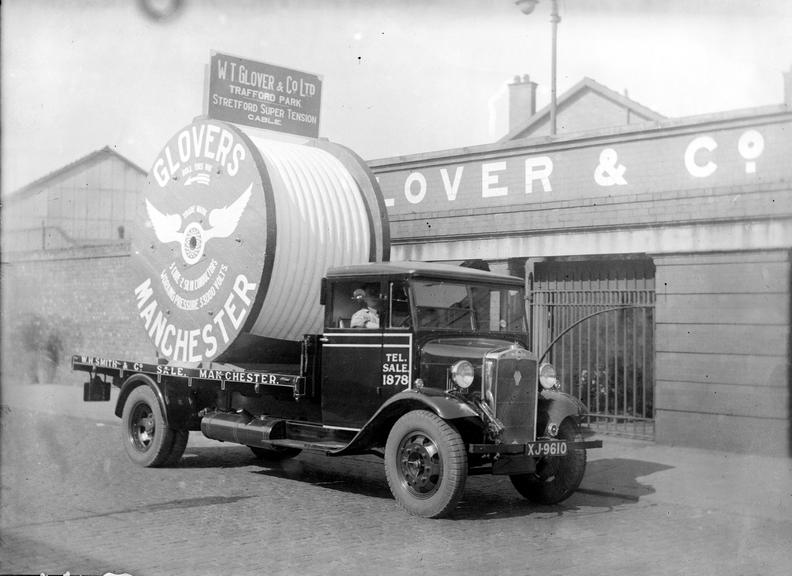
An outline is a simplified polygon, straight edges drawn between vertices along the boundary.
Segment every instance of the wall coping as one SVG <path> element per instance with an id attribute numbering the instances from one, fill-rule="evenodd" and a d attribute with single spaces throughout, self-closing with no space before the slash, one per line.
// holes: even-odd
<path id="1" fill-rule="evenodd" d="M 0 260 L 1 264 L 12 264 L 30 262 L 94 259 L 101 258 L 128 257 L 131 253 L 131 244 L 129 240 L 97 245 L 90 245 L 57 249 L 41 250 L 43 249 L 13 252 L 4 251 Z"/>

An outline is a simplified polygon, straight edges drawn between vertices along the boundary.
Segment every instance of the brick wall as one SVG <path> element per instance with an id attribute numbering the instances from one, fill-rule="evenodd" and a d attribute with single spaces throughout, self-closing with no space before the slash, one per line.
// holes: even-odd
<path id="1" fill-rule="evenodd" d="M 78 385 L 85 375 L 72 373 L 69 366 L 71 354 L 82 353 L 108 357 L 152 361 L 157 358 L 135 313 L 134 302 L 132 298 L 129 247 L 126 242 L 109 245 L 77 249 L 18 253 L 4 256 L 2 264 L 2 313 L 3 317 L 2 352 L 2 378 L 26 381 L 49 381 Z"/>
<path id="2" fill-rule="evenodd" d="M 539 206 L 531 205 L 424 213 L 419 212 L 391 217 L 391 232 L 393 243 L 446 240 L 457 238 L 512 236 L 517 234 L 566 233 L 642 227 L 675 226 L 686 223 L 712 223 L 745 220 L 757 221 L 792 214 L 792 198 L 787 182 L 750 186 L 732 186 L 719 189 L 703 189 L 547 202 Z"/>

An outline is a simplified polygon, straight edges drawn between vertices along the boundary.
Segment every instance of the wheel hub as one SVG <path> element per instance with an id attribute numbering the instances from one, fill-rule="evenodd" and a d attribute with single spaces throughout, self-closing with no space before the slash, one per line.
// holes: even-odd
<path id="1" fill-rule="evenodd" d="M 136 449 L 145 452 L 150 446 L 155 434 L 155 422 L 154 415 L 150 408 L 145 404 L 141 404 L 135 408 L 133 416 L 130 420 L 130 430 L 132 442 Z"/>
<path id="2" fill-rule="evenodd" d="M 399 453 L 400 470 L 403 481 L 411 492 L 424 497 L 432 494 L 437 488 L 441 479 L 442 471 L 438 449 L 434 442 L 429 438 L 421 434 L 417 434 L 408 437 L 402 443 Z"/>

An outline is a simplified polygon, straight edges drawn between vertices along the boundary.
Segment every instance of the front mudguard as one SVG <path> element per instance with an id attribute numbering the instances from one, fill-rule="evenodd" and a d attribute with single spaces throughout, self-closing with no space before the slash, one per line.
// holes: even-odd
<path id="1" fill-rule="evenodd" d="M 555 435 L 549 429 L 554 426 L 556 431 L 563 421 L 568 418 L 572 418 L 579 427 L 581 419 L 588 411 L 587 407 L 577 398 L 559 390 L 542 390 L 539 395 L 537 411 L 537 437 L 551 437 Z"/>
<path id="2" fill-rule="evenodd" d="M 420 390 L 406 390 L 395 395 L 386 401 L 351 441 L 348 445 L 338 450 L 327 452 L 331 456 L 341 456 L 371 452 L 372 448 L 384 445 L 390 430 L 396 420 L 406 413 L 413 410 L 426 410 L 432 412 L 447 421 L 466 419 L 479 423 L 483 430 L 485 425 L 479 413 L 469 404 L 458 398 L 448 395 L 444 391 L 428 388 L 424 388 Z"/>

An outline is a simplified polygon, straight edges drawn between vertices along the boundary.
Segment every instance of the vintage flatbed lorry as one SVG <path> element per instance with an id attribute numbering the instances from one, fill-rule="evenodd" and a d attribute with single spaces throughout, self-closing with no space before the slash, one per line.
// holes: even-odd
<path id="1" fill-rule="evenodd" d="M 537 365 L 537 355 L 526 347 L 523 282 L 516 278 L 459 267 L 406 262 L 367 264 L 330 269 L 323 281 L 324 323 L 322 334 L 305 335 L 298 364 L 249 369 L 213 363 L 196 368 L 74 356 L 73 368 L 91 373 L 85 388 L 85 400 L 109 400 L 111 384 L 121 389 L 114 412 L 123 421 L 124 447 L 130 459 L 143 466 L 174 465 L 182 455 L 190 430 L 200 430 L 208 438 L 250 446 L 255 455 L 268 460 L 292 457 L 304 449 L 321 449 L 331 456 L 371 453 L 383 456 L 388 483 L 397 501 L 410 513 L 432 518 L 448 514 L 460 499 L 468 474 L 508 474 L 517 491 L 532 501 L 548 504 L 566 499 L 578 487 L 585 470 L 587 448 L 602 446 L 600 441 L 583 441 L 579 421 L 587 409 L 576 399 L 560 391 L 551 364 Z M 374 295 L 380 319 L 378 328 L 349 326 L 351 295 L 357 289 Z"/>
<path id="2" fill-rule="evenodd" d="M 508 475 L 520 494 L 538 503 L 558 503 L 575 491 L 584 475 L 587 449 L 601 446 L 601 441 L 584 441 L 580 428 L 586 406 L 560 390 L 554 369 L 529 348 L 523 280 L 469 267 L 415 262 L 389 262 L 389 222 L 378 184 L 363 162 L 348 149 L 321 140 L 300 144 L 272 142 L 218 121 L 200 118 L 177 133 L 155 160 L 144 189 L 132 241 L 129 293 L 130 311 L 138 317 L 155 353 L 146 361 L 109 359 L 107 354 L 73 356 L 73 369 L 89 373 L 83 396 L 86 401 L 109 401 L 111 385 L 120 389 L 114 412 L 122 420 L 123 446 L 131 460 L 145 467 L 176 465 L 185 450 L 190 431 L 201 431 L 207 438 L 249 446 L 257 457 L 274 460 L 296 456 L 303 449 L 319 449 L 331 457 L 375 453 L 383 458 L 388 483 L 397 502 L 411 514 L 424 517 L 445 517 L 457 505 L 469 474 Z"/>

